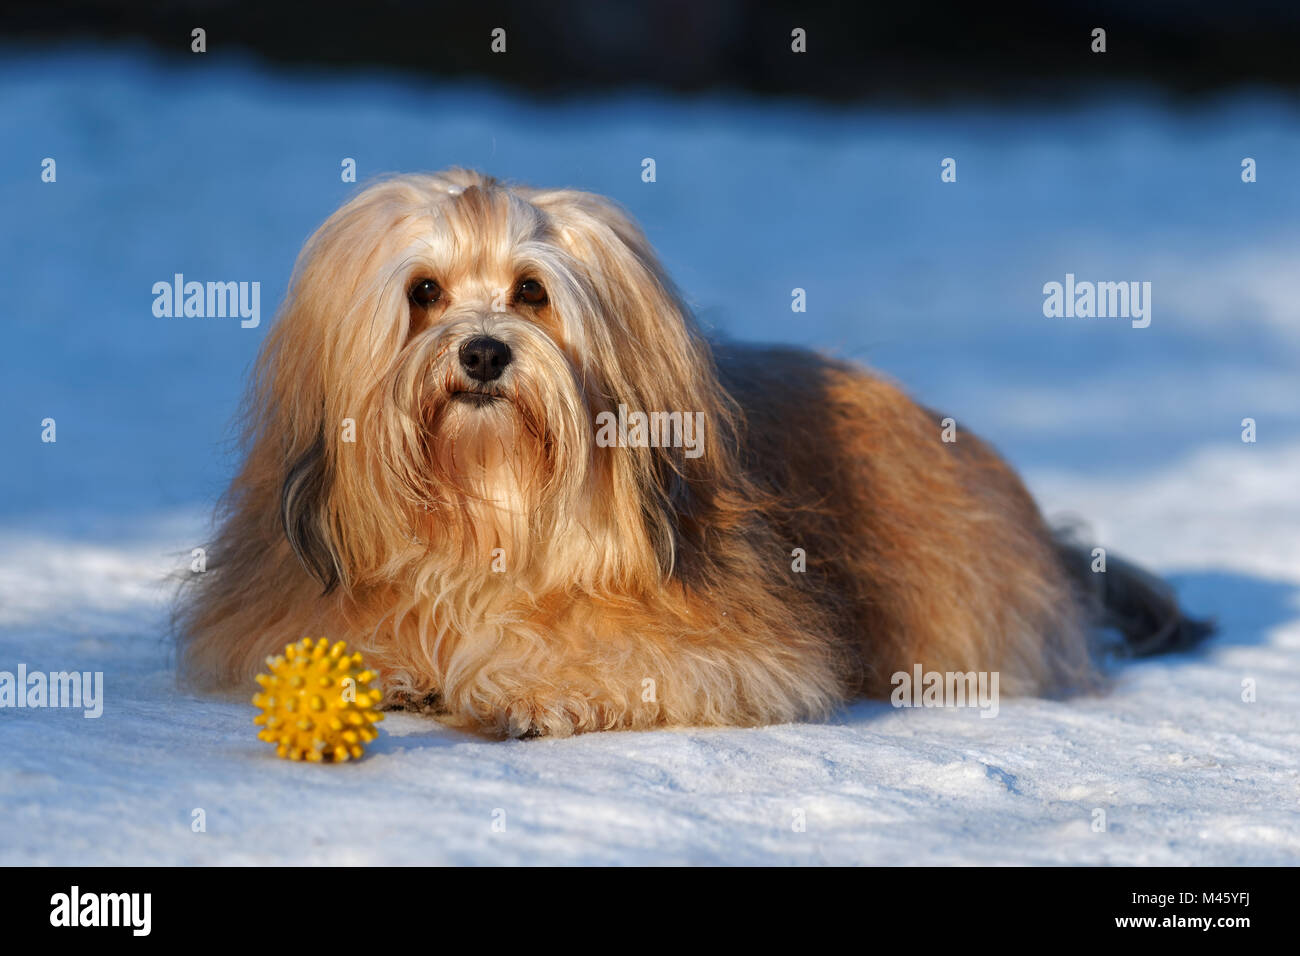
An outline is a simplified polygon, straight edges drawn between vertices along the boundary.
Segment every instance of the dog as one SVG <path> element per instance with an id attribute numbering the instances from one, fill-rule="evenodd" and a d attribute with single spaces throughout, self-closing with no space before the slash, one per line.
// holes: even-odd
<path id="1" fill-rule="evenodd" d="M 822 718 L 853 697 L 887 697 L 896 672 L 998 672 L 1004 692 L 1027 696 L 1096 691 L 1103 682 L 1094 632 L 1103 624 L 1120 629 L 1136 654 L 1190 647 L 1209 627 L 1185 616 L 1163 583 L 1124 561 L 1092 574 L 1086 549 L 1052 533 L 1018 477 L 985 442 L 963 430 L 943 441 L 939 417 L 862 367 L 802 350 L 707 341 L 634 220 L 611 201 L 582 191 L 512 186 L 466 169 L 435 174 L 396 176 L 368 186 L 325 221 L 301 252 L 286 300 L 260 354 L 246 405 L 245 459 L 223 500 L 210 566 L 184 594 L 177 620 L 182 674 L 200 688 L 241 687 L 285 644 L 310 635 L 346 640 L 377 674 L 386 705 L 435 711 L 450 725 L 509 738 L 669 726 L 748 726 Z"/>

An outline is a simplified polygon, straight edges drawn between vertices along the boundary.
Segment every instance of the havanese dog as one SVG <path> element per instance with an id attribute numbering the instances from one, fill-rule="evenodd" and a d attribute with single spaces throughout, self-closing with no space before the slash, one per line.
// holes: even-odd
<path id="1" fill-rule="evenodd" d="M 889 697 L 896 672 L 997 672 L 1006 694 L 1055 694 L 1098 687 L 1096 625 L 1114 625 L 1138 654 L 1191 645 L 1207 628 L 1185 617 L 1162 582 L 1121 561 L 1093 574 L 1087 549 L 1054 536 L 1018 477 L 985 442 L 963 430 L 945 442 L 940 417 L 861 367 L 794 348 L 711 343 L 702 334 L 636 223 L 611 201 L 585 192 L 514 187 L 471 171 L 394 177 L 366 188 L 330 217 L 304 248 L 279 317 L 264 343 L 247 403 L 246 457 L 225 498 L 207 573 L 195 575 L 178 612 L 182 672 L 204 687 L 240 687 L 287 644 L 308 635 L 347 640 L 376 672 L 388 704 L 433 710 L 453 725 L 510 737 L 680 725 L 754 725 L 821 717 L 854 696 Z"/>

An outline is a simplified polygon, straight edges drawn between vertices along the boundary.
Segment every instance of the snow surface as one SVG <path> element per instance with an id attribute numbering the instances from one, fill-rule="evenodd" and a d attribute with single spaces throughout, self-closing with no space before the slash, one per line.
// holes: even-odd
<path id="1" fill-rule="evenodd" d="M 64 710 L 0 710 L 0 863 L 175 863 L 1300 863 L 1300 197 L 1285 166 L 1300 153 L 1296 108 L 1248 94 L 1182 111 L 1148 100 L 1000 111 L 973 108 L 914 113 L 843 111 L 803 104 L 640 96 L 545 104 L 479 86 L 273 72 L 218 55 L 164 62 L 140 51 L 79 49 L 37 55 L 0 48 L 0 329 L 0 669 L 104 671 L 107 703 L 98 721 Z M 1168 573 L 1193 611 L 1217 617 L 1222 631 L 1203 652 L 1122 667 L 1109 695 L 1065 702 L 1002 699 L 999 715 L 857 703 L 825 723 L 738 730 L 680 730 L 502 743 L 471 738 L 417 715 L 389 714 L 365 761 L 336 768 L 287 764 L 255 738 L 251 704 L 178 693 L 165 633 L 169 576 L 187 565 L 232 466 L 228 430 L 243 381 L 302 240 L 354 187 L 337 181 L 341 157 L 357 157 L 361 175 L 462 164 L 537 183 L 578 185 L 617 197 L 636 213 L 706 322 L 736 337 L 800 342 L 871 362 L 994 441 L 1024 473 L 1050 515 L 1082 518 L 1101 543 Z M 1044 319 L 1041 286 L 1065 276 L 1153 281 L 1153 326 Z M 173 275 L 263 282 L 263 324 L 153 318 L 150 286 Z M 939 159 L 958 158 L 958 184 L 939 185 Z M 808 289 L 809 314 L 788 312 L 792 287 Z M 1241 184 L 1239 161 L 1256 157 L 1261 181 Z M 657 158 L 659 182 L 640 183 L 642 157 Z M 58 159 L 58 183 L 38 181 L 44 156 Z M 1240 442 L 1240 420 L 1257 418 L 1259 443 Z M 43 417 L 57 418 L 58 443 L 38 441 Z M 206 833 L 190 829 L 194 809 L 205 811 Z"/>

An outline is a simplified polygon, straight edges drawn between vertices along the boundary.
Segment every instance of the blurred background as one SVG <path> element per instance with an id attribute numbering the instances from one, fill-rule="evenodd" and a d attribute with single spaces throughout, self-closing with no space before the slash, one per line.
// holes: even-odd
<path id="1" fill-rule="evenodd" d="M 1300 102 L 1300 8 L 1288 3 L 1012 4 L 976 14 L 948 6 L 649 2 L 313 3 L 309 8 L 201 0 L 160 5 L 104 0 L 54 4 L 16 1 L 0 12 L 0 282 L 2 286 L 0 523 L 110 540 L 174 518 L 189 527 L 224 488 L 234 464 L 231 428 L 246 377 L 303 241 L 331 211 L 377 174 L 464 165 L 532 184 L 574 186 L 614 196 L 638 217 L 706 327 L 734 338 L 794 342 L 866 362 L 899 380 L 926 403 L 985 435 L 1048 489 L 1051 475 L 1125 483 L 1214 450 L 1228 456 L 1293 446 L 1300 429 Z M 197 281 L 260 281 L 262 326 L 244 330 L 235 319 L 155 318 L 151 286 L 178 273 Z M 1069 273 L 1083 280 L 1152 282 L 1152 321 L 1044 318 L 1042 286 Z M 1256 418 L 1261 445 L 1242 449 L 1240 420 Z M 57 445 L 38 440 L 44 418 L 57 420 Z M 956 159 L 957 182 L 941 183 L 941 160 Z M 807 313 L 791 312 L 792 289 L 806 289 Z M 358 184 L 341 181 L 343 160 L 355 159 Z M 806 30 L 806 53 L 792 53 L 792 29 Z M 57 160 L 57 182 L 41 181 L 44 158 Z M 1242 182 L 1243 158 L 1257 161 L 1257 182 Z M 193 28 L 205 30 L 206 53 L 191 52 Z M 655 159 L 656 182 L 642 181 L 643 159 Z M 505 52 L 492 52 L 493 29 L 505 29 Z M 1092 52 L 1096 27 L 1106 30 L 1106 52 Z"/>
<path id="2" fill-rule="evenodd" d="M 271 3 L 230 0 L 6 2 L 0 12 L 0 667 L 106 672 L 105 716 L 0 710 L 0 863 L 530 862 L 1294 863 L 1300 853 L 1296 808 L 1300 618 L 1300 7 L 1283 2 L 999 5 L 680 2 Z M 868 363 L 1003 450 L 1052 517 L 1082 516 L 1093 539 L 1169 576 L 1189 610 L 1222 623 L 1206 658 L 1157 660 L 1128 669 L 1116 695 L 1084 702 L 1008 701 L 999 721 L 860 702 L 826 724 L 622 735 L 504 745 L 470 740 L 419 715 L 390 714 L 372 757 L 328 776 L 274 759 L 253 737 L 249 705 L 180 695 L 168 654 L 169 575 L 186 574 L 235 464 L 234 423 L 248 373 L 305 240 L 330 213 L 377 175 L 457 165 L 536 185 L 581 187 L 614 197 L 639 219 L 705 326 L 720 336 L 797 343 Z M 1152 320 L 1045 318 L 1043 286 L 1070 274 L 1082 281 L 1150 282 Z M 193 282 L 260 282 L 261 320 L 155 317 L 153 286 L 180 273 Z M 809 839 L 789 839 L 792 796 L 808 809 Z M 1112 836 L 1092 832 L 1093 807 L 1115 808 Z M 510 837 L 486 830 L 494 807 L 511 809 Z M 211 833 L 192 833 L 192 808 L 207 808 Z M 1259 683 L 1259 703 L 1244 705 L 1242 678 Z M 44 419 L 57 422 L 57 443 L 41 442 Z M 793 289 L 805 290 L 807 312 L 791 311 Z M 1241 441 L 1244 418 L 1256 421 L 1256 443 Z M 1243 159 L 1254 159 L 1257 182 L 1242 182 Z"/>

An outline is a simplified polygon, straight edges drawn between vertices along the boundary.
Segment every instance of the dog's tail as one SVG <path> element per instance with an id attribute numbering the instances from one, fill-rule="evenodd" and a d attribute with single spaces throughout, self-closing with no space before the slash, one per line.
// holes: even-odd
<path id="1" fill-rule="evenodd" d="M 1067 535 L 1057 537 L 1058 554 L 1075 583 L 1093 624 L 1118 631 L 1124 639 L 1123 647 L 1117 650 L 1122 656 L 1140 657 L 1191 650 L 1216 630 L 1214 620 L 1192 618 L 1185 613 L 1169 585 L 1153 574 L 1129 562 L 1109 554 L 1101 555 Z"/>

